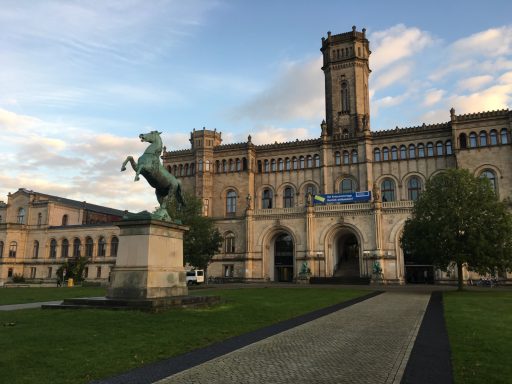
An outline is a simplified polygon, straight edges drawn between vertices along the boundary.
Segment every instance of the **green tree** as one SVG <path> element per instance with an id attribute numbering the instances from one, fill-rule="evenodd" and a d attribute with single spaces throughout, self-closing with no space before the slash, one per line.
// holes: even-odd
<path id="1" fill-rule="evenodd" d="M 430 263 L 445 272 L 453 262 L 457 267 L 459 291 L 463 289 L 463 279 L 462 272 L 464 264 L 471 271 L 476 271 L 482 274 L 489 273 L 494 274 L 496 269 L 502 271 L 511 267 L 512 253 L 512 219 L 505 203 L 498 200 L 488 179 L 475 177 L 466 170 L 456 169 L 443 172 L 433 177 L 427 182 L 426 189 L 414 205 L 412 217 L 406 221 L 403 234 L 400 241 L 405 253 L 409 253 L 415 261 Z"/>
<path id="2" fill-rule="evenodd" d="M 66 261 L 62 266 L 58 268 L 57 273 L 58 278 L 62 281 L 66 278 L 72 278 L 75 282 L 79 282 L 83 280 L 83 276 L 85 268 L 89 261 L 87 257 L 80 257 L 78 258 L 73 258 Z M 64 270 L 66 273 L 64 277 Z"/>
<path id="3" fill-rule="evenodd" d="M 208 266 L 215 253 L 220 249 L 223 239 L 220 233 L 214 226 L 213 220 L 208 217 L 202 216 L 202 203 L 200 199 L 190 194 L 184 194 L 185 206 L 177 206 L 174 199 L 170 202 L 167 208 L 171 217 L 175 220 L 180 220 L 182 223 L 190 228 L 184 235 L 183 246 L 184 258 L 184 262 L 189 264 L 199 269 L 203 269 L 207 271 Z"/>

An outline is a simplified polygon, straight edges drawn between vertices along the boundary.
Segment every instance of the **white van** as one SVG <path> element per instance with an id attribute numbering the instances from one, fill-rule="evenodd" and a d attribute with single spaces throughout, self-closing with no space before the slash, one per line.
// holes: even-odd
<path id="1" fill-rule="evenodd" d="M 201 284 L 204 283 L 204 270 L 192 270 L 186 272 L 186 281 L 187 285 L 197 284 Z"/>

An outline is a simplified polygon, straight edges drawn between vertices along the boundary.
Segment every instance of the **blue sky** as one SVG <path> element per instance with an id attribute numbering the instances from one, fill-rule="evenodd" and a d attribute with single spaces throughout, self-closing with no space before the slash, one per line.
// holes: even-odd
<path id="1" fill-rule="evenodd" d="M 370 59 L 371 125 L 376 130 L 448 121 L 452 105 L 458 114 L 506 108 L 512 105 L 512 1 L 438 1 L 422 2 L 400 1 L 209 1 L 123 0 L 113 1 L 3 0 L 0 10 L 0 122 L 2 165 L 0 172 L 0 201 L 21 187 L 133 211 L 153 208 L 156 204 L 152 191 L 145 181 L 133 183 L 133 172 L 119 173 L 120 165 L 127 155 L 139 156 L 146 146 L 137 139 L 139 133 L 155 129 L 163 131 L 164 144 L 171 149 L 189 148 L 189 132 L 204 127 L 221 131 L 225 143 L 245 141 L 250 133 L 257 144 L 319 137 L 319 124 L 325 116 L 323 77 L 320 52 L 321 39 L 330 30 L 334 34 L 349 31 L 353 25 L 366 28 L 372 52 Z"/>

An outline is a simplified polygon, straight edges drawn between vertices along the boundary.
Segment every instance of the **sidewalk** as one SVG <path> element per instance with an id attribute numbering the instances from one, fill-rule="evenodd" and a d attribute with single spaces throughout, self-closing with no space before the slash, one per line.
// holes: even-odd
<path id="1" fill-rule="evenodd" d="M 0 305 L 0 311 L 11 311 L 15 310 L 26 309 L 41 308 L 42 305 L 53 304 L 58 304 L 62 303 L 62 299 L 57 301 L 37 302 L 20 304 L 2 305 Z"/>

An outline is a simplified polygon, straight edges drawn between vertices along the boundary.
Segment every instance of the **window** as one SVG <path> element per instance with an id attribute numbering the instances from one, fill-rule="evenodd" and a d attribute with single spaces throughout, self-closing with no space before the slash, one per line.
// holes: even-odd
<path id="1" fill-rule="evenodd" d="M 9 278 L 13 277 L 13 268 L 9 268 L 8 271 L 8 273 L 7 277 Z"/>
<path id="2" fill-rule="evenodd" d="M 406 159 L 407 157 L 407 150 L 405 145 L 401 145 L 400 148 L 400 159 Z"/>
<path id="3" fill-rule="evenodd" d="M 222 172 L 222 168 L 221 163 L 218 159 L 216 162 L 216 171 L 217 173 L 221 173 Z"/>
<path id="4" fill-rule="evenodd" d="M 237 158 L 236 161 L 236 169 L 237 171 L 241 171 L 242 169 L 242 167 L 241 160 Z"/>
<path id="5" fill-rule="evenodd" d="M 226 173 L 228 170 L 227 162 L 226 160 L 222 160 L 222 172 Z"/>
<path id="6" fill-rule="evenodd" d="M 184 169 L 185 175 L 188 176 L 190 175 L 189 166 L 188 164 L 185 164 Z"/>
<path id="7" fill-rule="evenodd" d="M 276 171 L 276 161 L 277 160 L 273 159 L 271 161 L 271 171 L 274 172 Z"/>
<path id="8" fill-rule="evenodd" d="M 315 195 L 317 194 L 317 190 L 315 185 L 313 184 L 307 184 L 305 188 L 305 195 L 307 196 L 308 194 Z"/>
<path id="9" fill-rule="evenodd" d="M 424 158 L 425 156 L 424 144 L 420 143 L 417 148 L 418 150 L 418 157 L 420 158 Z"/>
<path id="10" fill-rule="evenodd" d="M 37 225 L 40 226 L 42 223 L 42 213 L 38 213 L 37 221 Z"/>
<path id="11" fill-rule="evenodd" d="M 279 171 L 283 171 L 284 169 L 284 163 L 282 158 L 279 158 L 278 161 L 278 169 Z"/>
<path id="12" fill-rule="evenodd" d="M 39 241 L 35 240 L 37 241 L 34 241 L 33 246 L 33 253 L 32 257 L 35 259 L 39 258 L 38 257 L 39 247 Z"/>
<path id="13" fill-rule="evenodd" d="M 62 226 L 64 226 L 68 225 L 68 216 L 66 213 L 64 216 L 63 214 L 62 221 Z"/>
<path id="14" fill-rule="evenodd" d="M 352 163 L 354 164 L 358 163 L 358 155 L 357 150 L 353 150 L 352 153 Z"/>
<path id="15" fill-rule="evenodd" d="M 61 250 L 61 258 L 67 258 L 69 253 L 69 243 L 67 239 L 65 239 L 62 241 Z"/>
<path id="16" fill-rule="evenodd" d="M 93 244 L 94 246 L 93 240 L 91 237 L 87 237 L 86 239 L 85 252 L 85 256 L 89 258 L 91 258 L 93 255 Z"/>
<path id="17" fill-rule="evenodd" d="M 102 257 L 104 257 L 106 254 L 106 242 L 104 238 L 105 237 L 100 237 L 98 243 L 98 251 L 97 256 Z"/>
<path id="18" fill-rule="evenodd" d="M 224 270 L 224 277 L 230 278 L 234 276 L 234 265 L 230 264 L 231 265 L 225 265 L 223 266 Z"/>
<path id="19" fill-rule="evenodd" d="M 387 147 L 384 147 L 382 151 L 382 157 L 383 161 L 388 161 L 389 159 L 389 151 Z"/>
<path id="20" fill-rule="evenodd" d="M 487 178 L 490 182 L 492 188 L 496 193 L 497 188 L 496 181 L 496 177 L 495 173 L 491 170 L 487 169 L 482 172 L 480 176 L 482 178 Z"/>
<path id="21" fill-rule="evenodd" d="M 374 148 L 374 161 L 377 162 L 381 161 L 381 154 L 380 149 L 376 148 L 375 150 Z"/>
<path id="22" fill-rule="evenodd" d="M 0 241 L 0 258 L 4 257 L 3 256 L 4 242 L 2 241 Z"/>
<path id="23" fill-rule="evenodd" d="M 199 160 L 198 163 L 198 171 L 201 172 L 203 171 L 203 160 Z"/>
<path id="24" fill-rule="evenodd" d="M 48 267 L 47 278 L 52 278 L 52 273 L 53 269 L 52 267 Z"/>
<path id="25" fill-rule="evenodd" d="M 206 160 L 205 162 L 205 166 L 204 170 L 207 172 L 211 171 L 210 170 L 210 166 L 211 164 L 209 160 Z M 191 164 L 191 174 L 194 174 L 194 164 Z"/>
<path id="26" fill-rule="evenodd" d="M 234 253 L 235 251 L 235 237 L 234 233 L 230 232 L 225 235 L 224 242 L 225 248 L 224 246 L 225 252 L 226 253 Z"/>
<path id="27" fill-rule="evenodd" d="M 382 183 L 381 185 L 382 201 L 385 202 L 395 201 L 395 184 L 393 180 L 391 179 L 385 179 Z"/>
<path id="28" fill-rule="evenodd" d="M 263 172 L 262 161 L 260 160 L 258 160 L 257 164 L 258 168 L 258 172 L 261 173 Z"/>
<path id="29" fill-rule="evenodd" d="M 17 243 L 16 241 L 12 241 L 10 244 L 9 251 L 9 257 L 11 258 L 15 258 L 17 253 Z"/>
<path id="30" fill-rule="evenodd" d="M 427 156 L 429 157 L 433 157 L 434 155 L 434 146 L 432 142 L 428 142 L 430 143 L 427 143 Z"/>
<path id="31" fill-rule="evenodd" d="M 232 215 L 236 213 L 237 197 L 236 193 L 234 190 L 230 190 L 227 192 L 226 199 L 226 213 Z"/>
<path id="32" fill-rule="evenodd" d="M 341 165 L 341 157 L 340 152 L 336 151 L 338 152 L 335 152 L 335 165 Z M 344 157 L 346 152 L 347 154 L 347 160 L 348 158 L 348 152 L 344 151 Z"/>
<path id="33" fill-rule="evenodd" d="M 265 159 L 267 160 L 264 160 L 264 172 L 268 173 L 269 171 L 269 160 Z"/>
<path id="34" fill-rule="evenodd" d="M 235 163 L 231 158 L 229 161 L 229 170 L 230 172 L 234 172 L 235 170 Z"/>
<path id="35" fill-rule="evenodd" d="M 480 146 L 487 146 L 487 133 L 485 131 L 481 131 L 479 136 L 480 142 Z"/>
<path id="36" fill-rule="evenodd" d="M 209 199 L 203 199 L 203 216 L 207 217 L 209 214 Z"/>
<path id="37" fill-rule="evenodd" d="M 117 255 L 119 243 L 119 239 L 115 236 L 113 236 L 111 240 L 110 256 L 112 257 L 116 257 Z"/>
<path id="38" fill-rule="evenodd" d="M 459 136 L 459 144 L 461 149 L 466 149 L 467 147 L 467 139 L 466 134 L 462 133 Z"/>
<path id="39" fill-rule="evenodd" d="M 494 129 L 490 131 L 490 145 L 493 146 L 498 144 L 497 136 L 497 131 Z"/>
<path id="40" fill-rule="evenodd" d="M 291 168 L 291 162 L 290 158 L 286 158 L 285 161 L 285 168 L 288 172 Z"/>
<path id="41" fill-rule="evenodd" d="M 79 240 L 81 239 L 75 238 L 73 242 L 73 256 L 76 257 L 80 257 L 81 241 Z"/>
<path id="42" fill-rule="evenodd" d="M 317 154 L 315 154 L 314 157 L 314 166 L 318 168 L 319 166 L 320 168 L 320 156 Z"/>
<path id="43" fill-rule="evenodd" d="M 312 168 L 313 166 L 313 159 L 311 155 L 308 155 L 307 158 L 307 168 Z"/>
<path id="44" fill-rule="evenodd" d="M 439 141 L 439 142 L 436 143 L 436 155 L 438 156 L 442 156 L 443 154 L 443 143 Z"/>
<path id="45" fill-rule="evenodd" d="M 414 144 L 410 144 L 409 147 L 409 159 L 414 159 L 416 156 L 415 146 Z"/>
<path id="46" fill-rule="evenodd" d="M 101 278 L 101 267 L 97 267 L 96 279 L 97 278 Z"/>
<path id="47" fill-rule="evenodd" d="M 451 140 L 447 140 L 445 144 L 446 154 L 447 155 L 452 155 L 452 145 Z"/>
<path id="48" fill-rule="evenodd" d="M 344 113 L 348 113 L 350 112 L 349 91 L 347 82 L 342 82 L 341 87 L 341 112 Z"/>
<path id="49" fill-rule="evenodd" d="M 298 169 L 298 162 L 296 157 L 293 157 L 292 161 L 293 165 L 293 169 L 295 170 Z"/>
<path id="50" fill-rule="evenodd" d="M 247 164 L 247 160 L 244 156 L 244 158 L 242 158 L 242 170 L 245 171 L 248 169 Z"/>
<path id="51" fill-rule="evenodd" d="M 398 158 L 398 151 L 396 146 L 392 146 L 391 151 L 391 159 L 393 160 L 397 160 Z"/>
<path id="52" fill-rule="evenodd" d="M 36 277 L 36 267 L 31 267 L 30 276 L 31 279 L 35 279 Z"/>
<path id="53" fill-rule="evenodd" d="M 294 192 L 292 188 L 291 187 L 287 187 L 284 189 L 283 200 L 283 207 L 286 208 L 290 208 L 294 206 Z"/>
<path id="54" fill-rule="evenodd" d="M 508 144 L 508 135 L 506 127 L 501 130 L 501 144 Z"/>
<path id="55" fill-rule="evenodd" d="M 57 257 L 57 242 L 55 239 L 51 239 L 50 243 L 49 258 L 53 259 Z"/>
<path id="56" fill-rule="evenodd" d="M 477 137 L 476 133 L 472 132 L 471 132 L 469 136 L 469 138 L 470 148 L 474 148 L 478 147 L 477 141 Z"/>
<path id="57" fill-rule="evenodd" d="M 22 224 L 24 223 L 25 211 L 25 209 L 21 207 L 21 208 L 18 209 L 17 223 Z"/>
<path id="58" fill-rule="evenodd" d="M 418 199 L 421 192 L 421 182 L 419 178 L 415 176 L 412 176 L 408 181 L 408 199 L 414 201 Z"/>
<path id="59" fill-rule="evenodd" d="M 346 178 L 342 180 L 340 187 L 340 191 L 342 194 L 346 194 L 355 192 L 355 182 L 350 178 Z"/>
<path id="60" fill-rule="evenodd" d="M 300 156 L 299 161 L 299 163 L 300 169 L 304 169 L 305 167 L 305 160 L 304 156 Z"/>
<path id="61" fill-rule="evenodd" d="M 268 189 L 263 190 L 262 197 L 262 208 L 265 209 L 271 209 L 272 207 L 273 194 L 271 189 L 266 188 Z"/>

